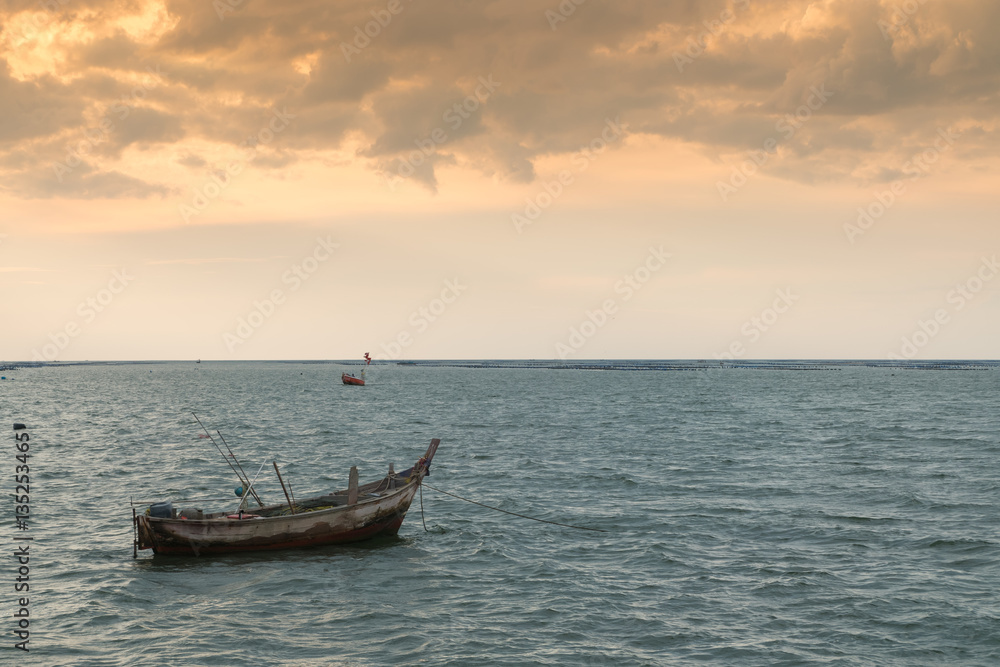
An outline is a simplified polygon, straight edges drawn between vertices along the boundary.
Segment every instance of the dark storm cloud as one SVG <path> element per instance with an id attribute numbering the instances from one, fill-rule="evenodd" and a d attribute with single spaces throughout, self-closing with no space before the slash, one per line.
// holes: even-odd
<path id="1" fill-rule="evenodd" d="M 281 138 L 281 155 L 255 161 L 255 168 L 281 169 L 302 153 L 342 148 L 349 135 L 364 141 L 357 159 L 373 170 L 395 174 L 436 128 L 447 133 L 409 177 L 433 190 L 438 182 L 434 165 L 449 164 L 516 181 L 532 180 L 537 157 L 576 150 L 594 137 L 607 119 L 621 118 L 630 131 L 690 142 L 712 157 L 758 149 L 768 137 L 778 136 L 788 157 L 775 174 L 806 181 L 847 177 L 875 155 L 909 152 L 941 127 L 962 123 L 981 130 L 981 142 L 993 143 L 1000 73 L 1000 4 L 986 0 L 924 3 L 908 14 L 892 1 L 858 0 L 624 2 L 425 2 L 417 0 L 241 2 L 220 13 L 217 4 L 200 0 L 167 0 L 160 30 L 132 31 L 118 19 L 150 9 L 145 1 L 67 0 L 41 27 L 70 34 L 72 27 L 92 36 L 56 40 L 57 71 L 19 77 L 17 52 L 38 42 L 7 40 L 0 78 L 0 144 L 4 151 L 51 150 L 50 161 L 63 154 L 59 139 L 78 136 L 109 103 L 128 92 L 149 65 L 163 68 L 160 84 L 137 102 L 135 112 L 100 152 L 109 158 L 126 159 L 127 149 L 190 141 L 219 142 L 236 146 L 261 130 L 274 109 L 289 109 L 296 121 Z M 476 92 L 481 76 L 500 84 L 455 126 L 445 119 L 446 111 Z M 21 25 L 37 3 L 1 2 L 0 21 Z M 27 177 L 7 158 L 9 181 L 30 197 L 43 179 Z M 783 118 L 812 103 L 808 119 L 788 138 L 778 128 Z M 113 177 L 87 190 L 115 195 Z M 137 187 L 122 180 L 121 196 L 136 196 Z M 814 90 L 830 91 L 818 106 Z"/>

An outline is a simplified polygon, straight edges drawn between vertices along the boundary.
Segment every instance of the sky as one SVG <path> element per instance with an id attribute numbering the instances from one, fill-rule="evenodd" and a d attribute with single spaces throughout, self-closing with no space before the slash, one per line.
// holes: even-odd
<path id="1" fill-rule="evenodd" d="M 525 358 L 537 359 L 1000 358 L 998 120 L 1000 112 L 1000 5 L 992 0 L 539 0 L 326 0 L 0 0 L 0 306 L 4 313 L 0 360 L 313 359 L 420 359 Z"/>

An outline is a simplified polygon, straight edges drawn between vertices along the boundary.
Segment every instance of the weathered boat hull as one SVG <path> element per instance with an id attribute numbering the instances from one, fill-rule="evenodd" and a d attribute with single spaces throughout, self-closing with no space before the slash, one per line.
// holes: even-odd
<path id="1" fill-rule="evenodd" d="M 378 501 L 368 501 L 352 506 L 286 516 L 238 520 L 191 520 L 154 518 L 142 515 L 138 516 L 140 548 L 150 548 L 157 554 L 192 555 L 207 555 L 247 551 L 272 550 L 347 543 L 394 535 L 398 532 L 418 485 L 413 483 L 398 494 Z"/>
<path id="2" fill-rule="evenodd" d="M 344 373 L 342 375 L 342 380 L 343 384 L 347 385 L 364 386 L 365 382 L 362 378 L 358 378 Z"/>
<path id="3" fill-rule="evenodd" d="M 138 549 L 153 549 L 154 554 L 185 555 L 195 556 L 308 547 L 356 542 L 397 533 L 423 478 L 427 473 L 439 441 L 434 439 L 427 453 L 412 469 L 358 488 L 356 492 L 361 494 L 357 502 L 350 503 L 345 492 L 303 501 L 337 506 L 284 515 L 253 518 L 219 518 L 197 519 L 163 518 L 141 515 L 135 517 Z M 287 505 L 277 505 L 265 509 L 287 509 Z"/>

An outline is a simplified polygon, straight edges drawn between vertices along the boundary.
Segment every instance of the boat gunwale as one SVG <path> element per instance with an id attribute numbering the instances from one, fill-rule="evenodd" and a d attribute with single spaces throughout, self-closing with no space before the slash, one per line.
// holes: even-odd
<path id="1" fill-rule="evenodd" d="M 262 521 L 298 519 L 307 517 L 324 516 L 328 514 L 354 509 L 362 506 L 391 499 L 413 486 L 418 486 L 424 475 L 421 475 L 421 480 L 408 482 L 394 489 L 388 489 L 388 495 L 371 498 L 359 499 L 355 504 L 348 504 L 310 511 L 308 510 L 291 514 L 284 514 L 276 516 L 258 516 L 253 518 L 237 519 L 231 519 L 226 516 L 207 519 L 198 519 L 155 517 L 144 515 L 138 517 L 165 526 L 174 524 L 191 525 L 230 523 L 234 525 L 251 524 Z M 267 507 L 288 507 L 287 503 Z M 302 501 L 307 502 L 323 496 L 318 496 Z M 253 514 L 253 511 L 245 511 L 245 514 Z M 328 495 L 343 495 L 338 493 Z"/>

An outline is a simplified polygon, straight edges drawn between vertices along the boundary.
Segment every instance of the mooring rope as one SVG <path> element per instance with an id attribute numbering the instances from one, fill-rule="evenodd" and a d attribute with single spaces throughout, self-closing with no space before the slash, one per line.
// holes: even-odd
<path id="1" fill-rule="evenodd" d="M 591 531 L 596 532 L 609 532 L 601 529 L 571 525 L 563 523 L 546 520 L 517 513 L 486 505 L 478 502 L 437 488 L 423 482 L 422 486 L 426 486 L 431 489 L 443 494 L 489 509 L 511 515 L 544 523 L 551 524 L 574 529 Z"/>
<path id="2" fill-rule="evenodd" d="M 424 509 L 422 497 L 422 484 L 419 490 L 420 494 L 420 498 L 421 516 L 423 525 L 425 532 L 429 532 L 426 526 L 426 523 L 424 517 Z"/>

